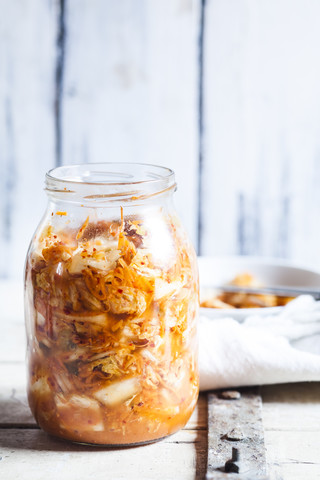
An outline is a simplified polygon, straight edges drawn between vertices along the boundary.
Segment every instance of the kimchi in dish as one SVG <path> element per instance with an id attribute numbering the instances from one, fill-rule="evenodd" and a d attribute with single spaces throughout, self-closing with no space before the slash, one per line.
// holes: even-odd
<path id="1" fill-rule="evenodd" d="M 206 294 L 201 300 L 201 307 L 208 308 L 226 309 L 241 308 L 260 308 L 282 306 L 293 300 L 294 297 L 286 297 L 273 294 L 257 294 L 242 292 L 229 292 L 225 291 L 219 292 L 215 291 Z M 249 273 L 241 273 L 228 283 L 228 285 L 239 287 L 259 288 L 263 287 L 256 277 Z"/>
<path id="2" fill-rule="evenodd" d="M 195 254 L 174 217 L 158 209 L 150 221 L 139 215 L 124 216 L 123 209 L 119 209 L 118 217 L 110 221 L 87 217 L 75 228 L 68 221 L 68 211 L 55 211 L 47 218 L 38 231 L 28 254 L 26 269 L 26 303 L 29 373 L 29 403 L 39 425 L 49 433 L 72 441 L 92 444 L 125 445 L 149 442 L 175 432 L 187 422 L 197 402 L 198 390 L 196 327 L 198 304 L 198 285 Z M 167 253 L 155 247 L 155 237 L 159 234 L 152 229 L 157 222 L 168 240 Z M 54 222 L 56 217 L 63 219 L 64 223 Z"/>

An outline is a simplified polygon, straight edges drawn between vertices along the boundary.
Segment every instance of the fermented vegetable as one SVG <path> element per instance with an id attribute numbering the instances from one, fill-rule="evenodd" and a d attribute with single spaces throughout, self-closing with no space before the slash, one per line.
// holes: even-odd
<path id="1" fill-rule="evenodd" d="M 77 228 L 71 228 L 67 222 L 61 228 L 48 221 L 38 234 L 28 255 L 26 275 L 26 301 L 29 311 L 29 403 L 39 425 L 50 433 L 73 441 L 96 444 L 133 444 L 151 441 L 174 432 L 183 426 L 191 415 L 197 400 L 198 392 L 196 325 L 198 302 L 198 287 L 194 252 L 182 234 L 176 219 L 159 211 L 151 219 L 135 216 L 124 217 L 122 208 L 118 218 L 112 221 L 87 219 Z M 155 247 L 159 230 L 154 231 L 153 226 L 158 223 L 169 241 L 166 252 Z"/>

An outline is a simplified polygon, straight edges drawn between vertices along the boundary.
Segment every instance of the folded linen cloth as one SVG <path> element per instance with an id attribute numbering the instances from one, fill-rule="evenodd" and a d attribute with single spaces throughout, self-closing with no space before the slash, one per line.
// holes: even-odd
<path id="1" fill-rule="evenodd" d="M 267 317 L 263 316 L 250 316 L 241 324 L 230 317 L 216 319 L 200 318 L 199 339 L 200 389 L 205 390 L 229 387 L 293 382 L 306 381 L 320 381 L 320 303 L 309 296 L 305 295 L 297 298 L 284 307 L 280 314 Z"/>

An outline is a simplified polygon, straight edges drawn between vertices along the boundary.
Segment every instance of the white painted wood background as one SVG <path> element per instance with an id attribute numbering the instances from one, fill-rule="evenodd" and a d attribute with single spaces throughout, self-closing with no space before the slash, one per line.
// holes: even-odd
<path id="1" fill-rule="evenodd" d="M 320 269 L 320 110 L 320 0 L 0 0 L 0 278 L 21 278 L 27 245 L 46 205 L 43 183 L 45 172 L 56 165 L 100 161 L 137 161 L 167 165 L 176 171 L 179 189 L 176 195 L 176 206 L 200 254 L 248 254 L 286 257 Z"/>

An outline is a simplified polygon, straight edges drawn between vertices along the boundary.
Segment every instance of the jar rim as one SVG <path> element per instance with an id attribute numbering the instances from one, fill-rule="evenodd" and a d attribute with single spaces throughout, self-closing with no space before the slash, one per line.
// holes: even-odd
<path id="1" fill-rule="evenodd" d="M 68 193 L 69 199 L 76 203 L 79 201 L 92 203 L 103 202 L 103 203 L 110 202 L 128 201 L 132 202 L 139 201 L 176 189 L 174 172 L 170 168 L 161 166 L 143 163 L 125 162 L 102 162 L 100 163 L 89 163 L 60 166 L 50 170 L 46 174 L 46 190 L 49 196 L 60 197 Z"/>
<path id="2" fill-rule="evenodd" d="M 136 162 L 99 162 L 95 163 L 89 163 L 66 165 L 53 168 L 46 173 L 46 178 L 57 182 L 81 184 L 96 185 L 117 185 L 138 184 L 155 182 L 166 179 L 174 175 L 173 170 L 167 167 L 151 164 Z M 60 173 L 75 170 L 80 170 L 86 168 L 96 174 L 111 175 L 123 175 L 124 172 L 100 171 L 102 170 L 94 171 L 95 168 L 99 168 L 107 167 L 111 170 L 114 165 L 117 169 L 125 167 L 129 167 L 130 169 L 133 167 L 141 167 L 150 169 L 154 169 L 154 172 L 150 171 L 146 173 L 157 178 L 150 178 L 142 180 L 118 181 L 114 182 L 109 180 L 105 181 L 84 181 L 81 179 L 70 178 L 70 173 L 68 176 L 60 177 L 56 174 Z M 127 175 L 132 175 L 132 172 Z M 83 174 L 87 173 L 85 170 Z M 162 171 L 163 175 L 159 172 Z"/>

